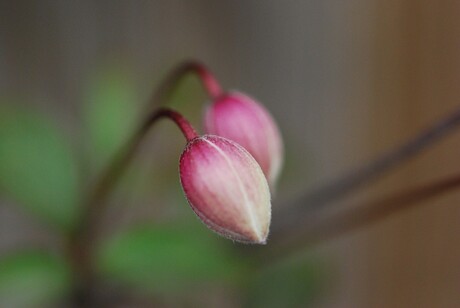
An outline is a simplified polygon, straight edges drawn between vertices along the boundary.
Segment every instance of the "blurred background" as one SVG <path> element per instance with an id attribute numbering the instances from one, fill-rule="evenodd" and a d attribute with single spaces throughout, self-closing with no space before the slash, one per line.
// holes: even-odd
<path id="1" fill-rule="evenodd" d="M 101 170 L 131 132 L 151 92 L 171 68 L 189 57 L 199 59 L 209 66 L 225 88 L 241 90 L 259 99 L 272 113 L 281 128 L 286 148 L 286 161 L 273 206 L 284 207 L 292 199 L 364 163 L 404 141 L 460 105 L 460 2 L 452 0 L 248 1 L 46 1 L 0 1 L 0 267 L 0 307 L 66 306 L 71 287 L 71 274 L 63 252 L 63 234 L 74 225 L 81 200 Z M 298 253 L 262 267 L 236 245 L 209 232 L 193 215 L 182 194 L 177 170 L 178 160 L 184 145 L 183 136 L 170 124 L 161 122 L 151 134 L 110 199 L 109 211 L 101 223 L 96 261 L 102 280 L 97 291 L 110 307 L 454 307 L 460 306 L 460 193 L 449 193 L 378 223 L 311 246 L 298 247 Z M 460 131 L 430 148 L 421 155 L 343 201 L 344 205 L 428 182 L 457 173 L 460 144 Z M 181 84 L 171 103 L 198 127 L 206 98 L 196 78 L 189 77 Z"/>

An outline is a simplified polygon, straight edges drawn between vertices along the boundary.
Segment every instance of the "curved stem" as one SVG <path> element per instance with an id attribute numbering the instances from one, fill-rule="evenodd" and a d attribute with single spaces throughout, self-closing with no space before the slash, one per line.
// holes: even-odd
<path id="1" fill-rule="evenodd" d="M 164 108 L 160 108 L 151 116 L 150 120 L 146 122 L 145 126 L 146 126 L 145 130 L 148 130 L 151 125 L 155 123 L 159 119 L 164 118 L 168 118 L 175 122 L 181 131 L 188 142 L 197 137 L 199 137 L 195 130 L 189 122 L 179 113 L 171 109 Z"/>
<path id="2" fill-rule="evenodd" d="M 214 76 L 207 67 L 200 63 L 194 62 L 189 62 L 188 67 L 191 71 L 195 71 L 199 76 L 201 80 L 203 83 L 205 89 L 210 97 L 214 99 L 222 94 L 222 89 L 220 85 Z"/>
<path id="3" fill-rule="evenodd" d="M 86 203 L 85 210 L 83 214 L 83 221 L 80 227 L 80 233 L 84 230 L 91 230 L 96 225 L 89 220 L 98 221 L 101 209 L 105 206 L 104 202 L 108 194 L 119 179 L 125 169 L 133 157 L 140 144 L 151 127 L 161 118 L 169 118 L 179 127 L 188 142 L 198 136 L 196 132 L 189 122 L 180 114 L 172 109 L 161 108 L 147 116 L 143 123 L 127 144 L 113 161 L 102 175 L 96 184 Z"/>
<path id="4" fill-rule="evenodd" d="M 200 79 L 206 92 L 211 99 L 214 99 L 222 94 L 222 89 L 217 80 L 208 68 L 203 64 L 194 60 L 190 60 L 184 62 L 171 70 L 171 72 L 164 80 L 152 96 L 150 100 L 150 108 L 156 108 L 163 105 L 168 101 L 169 101 L 173 91 L 181 80 L 189 73 L 196 73 Z"/>
<path id="5" fill-rule="evenodd" d="M 78 286 L 80 297 L 86 298 L 90 296 L 88 291 L 94 280 L 94 273 L 91 262 L 96 234 L 96 230 L 107 205 L 106 199 L 116 184 L 134 156 L 140 144 L 144 139 L 150 129 L 159 119 L 166 118 L 170 119 L 179 127 L 187 141 L 187 142 L 197 137 L 197 133 L 187 120 L 179 113 L 171 109 L 161 108 L 148 115 L 142 124 L 126 145 L 119 153 L 104 172 L 95 185 L 84 205 L 81 221 L 78 227 L 71 235 L 67 245 L 69 256 L 74 267 L 74 271 L 78 277 L 75 278 L 81 286 Z"/>

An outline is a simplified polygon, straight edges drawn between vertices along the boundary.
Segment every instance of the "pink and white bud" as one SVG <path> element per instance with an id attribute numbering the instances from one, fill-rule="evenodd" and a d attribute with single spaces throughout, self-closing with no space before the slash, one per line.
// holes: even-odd
<path id="1" fill-rule="evenodd" d="M 230 140 L 217 136 L 206 135 L 190 140 L 180 159 L 180 175 L 181 183 L 187 199 L 192 208 L 199 218 L 212 230 L 226 237 L 240 242 L 264 244 L 268 234 L 271 216 L 271 210 L 270 193 L 267 181 L 258 163 L 242 146 Z"/>
<path id="2" fill-rule="evenodd" d="M 234 141 L 242 146 L 256 159 L 263 171 L 272 189 L 274 189 L 276 182 L 281 170 L 284 155 L 282 138 L 276 123 L 268 111 L 259 103 L 253 99 L 239 92 L 231 92 L 218 96 L 207 109 L 205 117 L 205 128 L 207 133 L 224 137 Z"/>

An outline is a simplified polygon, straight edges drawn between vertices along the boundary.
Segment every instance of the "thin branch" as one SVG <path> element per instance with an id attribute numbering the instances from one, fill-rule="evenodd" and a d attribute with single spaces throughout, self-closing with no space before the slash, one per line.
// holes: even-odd
<path id="1" fill-rule="evenodd" d="M 190 73 L 196 73 L 199 77 L 205 90 L 211 98 L 220 95 L 222 90 L 219 84 L 209 69 L 203 64 L 194 60 L 188 60 L 175 67 L 170 73 L 154 91 L 148 102 L 148 110 L 146 110 L 146 119 L 110 164 L 98 179 L 88 197 L 84 206 L 83 221 L 80 225 L 76 233 L 82 232 L 81 230 L 86 228 L 88 211 L 92 212 L 91 216 L 100 218 L 98 212 L 102 212 L 107 197 L 121 176 L 124 170 L 131 160 L 135 153 L 139 144 L 150 127 L 156 119 L 162 115 L 160 107 L 166 105 L 170 99 L 173 92 L 184 77 Z M 197 134 L 193 131 L 189 131 L 189 135 Z"/>
<path id="2" fill-rule="evenodd" d="M 310 215 L 313 211 L 332 205 L 334 201 L 369 183 L 417 155 L 450 134 L 460 126 L 460 107 L 453 112 L 416 136 L 393 150 L 388 152 L 375 160 L 363 166 L 359 167 L 351 172 L 313 191 L 306 194 L 297 201 L 291 206 L 283 206 L 273 217 L 280 217 L 272 229 L 276 232 L 285 228 L 295 228 L 296 225 L 301 225 L 304 218 Z"/>
<path id="3" fill-rule="evenodd" d="M 281 233 L 274 235 L 267 246 L 269 253 L 265 252 L 263 259 L 268 260 L 279 257 L 284 257 L 288 254 L 299 250 L 299 247 L 304 247 L 318 243 L 343 235 L 348 232 L 352 231 L 382 220 L 412 207 L 423 205 L 427 201 L 433 198 L 438 197 L 442 194 L 460 188 L 460 173 L 456 175 L 431 183 L 397 193 L 365 203 L 349 207 L 337 214 L 327 215 L 322 215 L 317 212 L 313 215 L 308 217 L 304 217 L 303 226 L 297 229 L 292 228 Z"/>
<path id="4" fill-rule="evenodd" d="M 67 251 L 68 257 L 72 266 L 76 285 L 73 297 L 76 303 L 82 302 L 79 306 L 85 307 L 94 301 L 94 293 L 95 275 L 91 259 L 93 252 L 96 234 L 97 222 L 104 213 L 106 206 L 106 199 L 121 177 L 127 166 L 134 156 L 142 139 L 148 131 L 148 121 L 146 121 L 137 131 L 126 145 L 118 154 L 98 180 L 94 188 L 89 194 L 86 199 L 82 209 L 81 220 L 77 228 L 70 235 L 67 244 Z"/>
<path id="5" fill-rule="evenodd" d="M 183 116 L 173 110 L 165 108 L 159 108 L 146 117 L 144 122 L 130 140 L 114 159 L 96 183 L 95 188 L 88 197 L 85 206 L 78 232 L 83 233 L 93 233 L 107 205 L 106 199 L 123 174 L 125 170 L 133 158 L 141 142 L 144 140 L 147 133 L 157 121 L 162 118 L 168 118 L 175 122 L 178 127 L 182 132 L 187 141 L 189 141 L 198 136 L 195 130 Z"/>
<path id="6" fill-rule="evenodd" d="M 178 113 L 172 110 L 163 108 L 159 108 L 146 117 L 145 121 L 139 128 L 126 145 L 118 154 L 101 176 L 88 197 L 84 205 L 80 223 L 78 227 L 70 236 L 67 245 L 67 252 L 71 262 L 77 283 L 75 298 L 80 298 L 83 306 L 92 301 L 92 296 L 91 291 L 96 278 L 91 260 L 97 235 L 97 229 L 106 210 L 107 206 L 107 198 L 118 182 L 129 164 L 132 160 L 138 149 L 148 132 L 157 121 L 161 118 L 168 118 L 174 121 L 180 129 L 188 141 L 198 136 L 195 131 L 185 118 Z"/>
<path id="7" fill-rule="evenodd" d="M 171 71 L 162 82 L 154 91 L 149 101 L 148 107 L 150 112 L 161 106 L 165 105 L 170 101 L 172 93 L 173 93 L 177 86 L 186 75 L 190 73 L 194 73 L 198 75 L 202 84 L 204 89 L 210 98 L 214 98 L 220 95 L 222 92 L 221 86 L 208 68 L 203 64 L 194 60 L 187 60 L 171 70 Z"/>

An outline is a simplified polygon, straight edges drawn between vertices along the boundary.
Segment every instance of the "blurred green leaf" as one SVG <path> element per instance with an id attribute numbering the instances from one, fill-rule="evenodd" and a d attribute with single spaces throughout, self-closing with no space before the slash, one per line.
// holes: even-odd
<path id="1" fill-rule="evenodd" d="M 294 261 L 290 261 L 277 264 L 268 267 L 254 276 L 249 285 L 248 307 L 262 307 L 266 308 L 277 307 L 308 307 L 318 296 L 322 290 L 325 271 L 321 262 L 315 262 L 311 260 Z"/>
<path id="2" fill-rule="evenodd" d="M 88 135 L 88 141 L 89 153 L 94 167 L 99 168 L 108 161 L 123 144 L 133 131 L 140 102 L 137 93 L 134 81 L 129 73 L 116 66 L 110 66 L 97 73 L 92 79 L 88 89 L 84 107 L 84 117 Z"/>
<path id="3" fill-rule="evenodd" d="M 70 285 L 70 274 L 65 263 L 61 260 L 48 254 L 39 252 L 22 252 L 0 259 L 0 307 L 44 307 L 61 298 L 68 292 Z"/>
<path id="4" fill-rule="evenodd" d="M 132 284 L 146 291 L 163 292 L 179 292 L 184 289 L 200 282 L 215 281 L 231 282 L 238 278 L 244 268 L 244 264 L 230 253 L 226 246 L 220 245 L 219 241 L 212 238 L 214 234 L 206 235 L 207 230 L 201 231 L 188 228 L 164 228 L 149 226 L 143 226 L 119 234 L 103 246 L 99 256 L 98 263 L 102 271 L 111 277 L 123 282 Z"/>
<path id="5" fill-rule="evenodd" d="M 29 110 L 25 110 L 15 107 L 8 107 L 4 105 L 0 110 L 0 186 L 5 193 L 21 203 L 35 214 L 50 223 L 63 229 L 70 229 L 76 221 L 78 208 L 78 174 L 76 162 L 64 137 L 48 118 L 41 114 Z"/>

